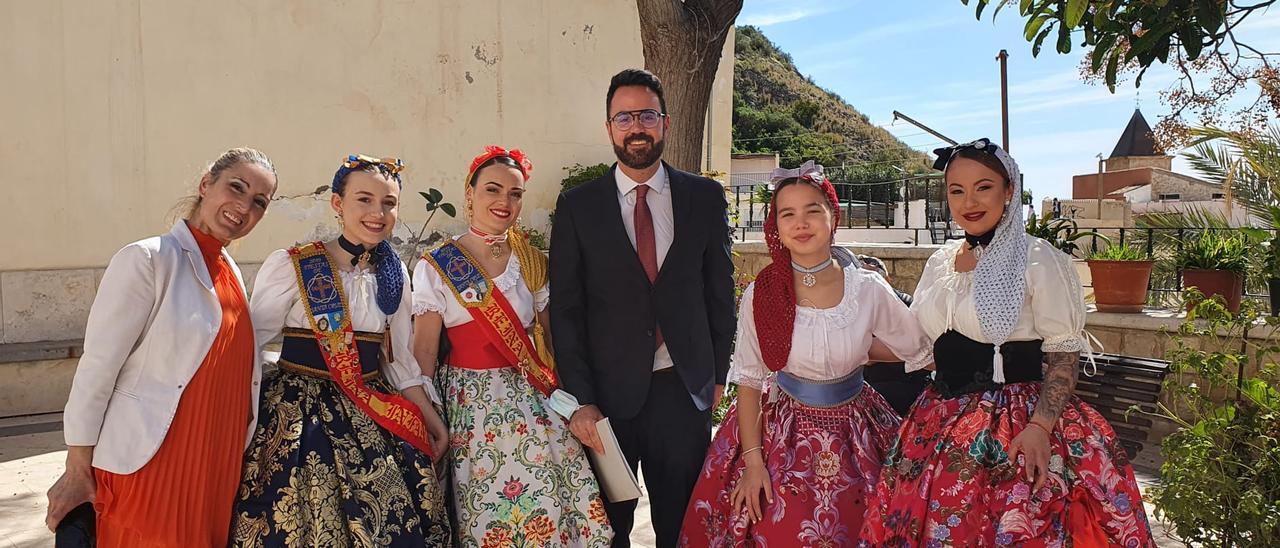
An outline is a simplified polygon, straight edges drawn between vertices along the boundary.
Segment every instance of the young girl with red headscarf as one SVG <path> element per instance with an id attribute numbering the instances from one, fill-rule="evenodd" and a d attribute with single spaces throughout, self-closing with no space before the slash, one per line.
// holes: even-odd
<path id="1" fill-rule="evenodd" d="M 743 295 L 730 382 L 738 385 L 738 397 L 713 441 L 684 520 L 680 544 L 687 546 L 802 545 L 851 546 L 861 528 L 866 500 L 877 481 L 881 465 L 900 424 L 896 412 L 861 378 L 874 339 L 907 362 L 907 370 L 921 369 L 932 360 L 928 341 L 915 319 L 882 278 L 854 263 L 841 267 L 832 256 L 832 242 L 840 211 L 835 191 L 818 166 L 809 161 L 796 170 L 774 170 L 775 191 L 764 228 L 772 260 Z"/>

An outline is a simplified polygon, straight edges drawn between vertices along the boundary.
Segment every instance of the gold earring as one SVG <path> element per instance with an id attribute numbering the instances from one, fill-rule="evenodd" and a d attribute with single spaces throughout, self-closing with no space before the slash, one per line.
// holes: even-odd
<path id="1" fill-rule="evenodd" d="M 467 218 L 470 222 L 473 216 L 473 203 L 472 198 L 468 196 L 465 200 L 465 210 Z"/>

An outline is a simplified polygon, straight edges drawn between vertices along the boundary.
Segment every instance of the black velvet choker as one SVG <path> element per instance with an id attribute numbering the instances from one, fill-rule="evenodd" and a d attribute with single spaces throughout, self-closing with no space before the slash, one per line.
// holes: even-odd
<path id="1" fill-rule="evenodd" d="M 339 246 L 353 256 L 350 261 L 351 266 L 357 266 L 362 256 L 369 253 L 368 262 L 373 264 L 376 260 L 375 254 L 377 247 L 367 250 L 363 245 L 356 244 L 345 238 L 345 235 L 339 235 L 338 240 Z"/>
<path id="2" fill-rule="evenodd" d="M 972 235 L 966 232 L 965 239 L 971 249 L 981 246 L 986 246 L 993 240 L 996 230 L 993 229 L 981 235 Z"/>

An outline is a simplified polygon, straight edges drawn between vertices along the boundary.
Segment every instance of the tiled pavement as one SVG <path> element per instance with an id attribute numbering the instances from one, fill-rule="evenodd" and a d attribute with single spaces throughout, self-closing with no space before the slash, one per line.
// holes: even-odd
<path id="1" fill-rule="evenodd" d="M 52 546 L 52 535 L 44 528 L 45 492 L 62 471 L 65 454 L 60 427 L 60 414 L 8 419 L 0 419 L 0 548 L 26 548 Z M 638 548 L 651 548 L 655 545 L 646 501 L 641 499 L 631 542 Z M 1167 537 L 1155 520 L 1157 543 L 1162 547 L 1182 547 L 1182 543 Z M 1144 490 L 1155 481 L 1154 475 L 1139 473 L 1139 480 Z M 1150 516 L 1153 508 L 1147 504 Z"/>

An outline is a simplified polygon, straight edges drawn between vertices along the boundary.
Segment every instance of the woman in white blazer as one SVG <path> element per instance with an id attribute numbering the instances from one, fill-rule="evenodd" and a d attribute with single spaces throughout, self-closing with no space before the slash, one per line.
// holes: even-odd
<path id="1" fill-rule="evenodd" d="M 225 546 L 245 445 L 254 428 L 260 373 L 259 346 L 255 340 L 240 271 L 223 246 L 248 234 L 263 216 L 278 184 L 272 162 L 258 150 L 237 147 L 222 154 L 202 175 L 198 195 L 185 218 L 175 224 L 169 233 L 128 244 L 113 257 L 99 286 L 86 329 L 84 347 L 64 413 L 64 429 L 68 452 L 65 474 L 50 488 L 46 523 L 52 530 L 72 508 L 91 500 L 95 506 L 99 546 Z"/>

